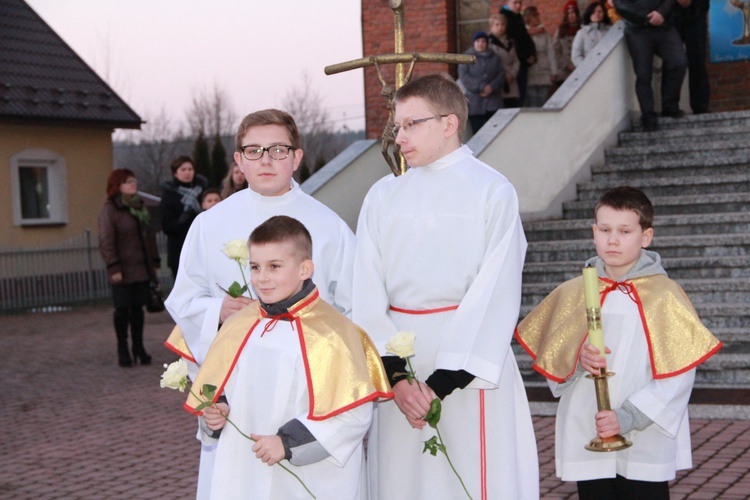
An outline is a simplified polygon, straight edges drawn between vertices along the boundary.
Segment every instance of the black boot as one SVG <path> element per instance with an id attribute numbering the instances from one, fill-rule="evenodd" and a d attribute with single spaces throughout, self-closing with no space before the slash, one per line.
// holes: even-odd
<path id="1" fill-rule="evenodd" d="M 117 340 L 118 363 L 122 367 L 131 367 L 134 366 L 129 353 L 127 340 L 128 334 L 128 326 L 130 321 L 129 317 L 130 315 L 128 309 L 124 308 L 117 308 L 114 312 L 114 323 Z"/>
<path id="2" fill-rule="evenodd" d="M 133 360 L 136 364 L 139 360 L 142 365 L 149 365 L 151 362 L 151 356 L 147 354 L 143 345 L 144 313 L 142 307 L 132 307 L 130 310 L 130 318 Z"/>

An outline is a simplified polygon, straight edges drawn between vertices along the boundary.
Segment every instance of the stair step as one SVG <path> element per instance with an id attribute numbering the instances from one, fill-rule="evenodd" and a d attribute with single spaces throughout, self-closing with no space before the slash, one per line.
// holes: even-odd
<path id="1" fill-rule="evenodd" d="M 621 133 L 619 138 L 620 146 L 630 147 L 659 145 L 668 144 L 674 145 L 679 144 L 687 144 L 705 142 L 711 142 L 720 139 L 746 139 L 748 132 L 748 124 L 746 123 L 741 125 L 735 124 L 699 128 L 685 129 L 669 129 L 661 131 L 657 134 L 643 133 Z"/>
<path id="2" fill-rule="evenodd" d="M 676 196 L 664 196 L 651 198 L 656 214 L 657 222 L 663 215 L 690 214 L 750 211 L 750 191 L 741 193 L 719 193 L 698 195 Z M 563 203 L 564 219 L 593 219 L 594 209 L 598 200 L 578 200 Z"/>
<path id="3" fill-rule="evenodd" d="M 602 178 L 577 184 L 577 188 L 580 200 L 597 200 L 604 191 L 624 184 L 641 189 L 650 197 L 712 194 L 750 192 L 750 168 L 747 173 L 727 175 L 705 175 L 695 176 L 689 175 L 666 177 L 659 176 L 653 173 L 631 178 L 625 182 L 621 179 Z"/>
<path id="4" fill-rule="evenodd" d="M 679 280 L 678 282 L 694 304 L 705 303 L 735 303 L 750 300 L 750 280 L 735 278 L 733 279 L 695 279 Z M 537 305 L 559 284 L 555 283 L 524 283 L 523 288 L 523 295 L 522 304 L 532 306 Z M 748 332 L 748 339 L 750 342 L 750 332 Z"/>
<path id="5" fill-rule="evenodd" d="M 656 155 L 634 155 L 629 157 L 607 158 L 605 164 L 592 167 L 592 174 L 594 179 L 629 179 L 633 177 L 648 175 L 657 170 L 660 177 L 681 176 L 688 175 L 692 176 L 735 175 L 747 172 L 750 161 L 750 148 L 744 148 L 736 150 L 691 152 L 677 155 L 672 153 Z"/>
<path id="6" fill-rule="evenodd" d="M 654 218 L 654 232 L 657 237 L 670 236 L 685 236 L 701 234 L 709 234 L 750 233 L 750 211 L 708 214 L 685 214 L 665 215 Z M 528 221 L 523 224 L 526 237 L 529 242 L 554 241 L 577 239 L 591 239 L 593 219 L 573 219 L 572 220 Z"/>
<path id="7" fill-rule="evenodd" d="M 670 118 L 659 118 L 660 130 L 655 132 L 643 132 L 639 122 L 633 123 L 633 131 L 629 132 L 623 132 L 620 137 L 627 134 L 640 134 L 641 137 L 651 135 L 658 137 L 667 132 L 674 130 L 706 129 L 716 127 L 722 127 L 734 125 L 746 126 L 750 129 L 750 112 L 746 111 L 714 113 L 695 115 L 688 115 L 683 118 L 678 119 Z"/>
<path id="8" fill-rule="evenodd" d="M 652 244 L 649 248 L 657 252 L 664 258 L 687 257 L 745 256 L 750 255 L 750 233 L 734 233 L 732 234 L 703 234 L 695 236 L 665 236 L 655 237 Z M 576 261 L 583 262 L 595 254 L 593 243 L 591 239 L 578 239 L 574 240 L 550 241 L 534 241 L 527 247 L 526 262 L 533 262 Z"/>
<path id="9" fill-rule="evenodd" d="M 750 138 L 745 131 L 741 139 L 725 138 L 721 135 L 714 135 L 714 140 L 701 142 L 693 139 L 682 144 L 673 144 L 669 142 L 663 142 L 651 145 L 620 145 L 608 148 L 604 153 L 607 159 L 615 162 L 619 159 L 631 160 L 637 158 L 647 159 L 658 155 L 683 156 L 688 153 L 707 152 L 713 156 L 718 152 L 725 152 L 730 151 L 737 152 L 750 148 Z"/>
<path id="10" fill-rule="evenodd" d="M 663 259 L 662 263 L 671 278 L 676 280 L 722 278 L 720 279 L 741 278 L 750 279 L 750 256 L 717 256 L 695 257 L 679 257 Z M 524 266 L 523 275 L 523 283 L 531 283 L 550 282 L 558 284 L 580 275 L 585 259 L 566 261 L 548 261 L 532 262 L 527 260 Z M 594 255 L 593 251 L 589 256 Z"/>

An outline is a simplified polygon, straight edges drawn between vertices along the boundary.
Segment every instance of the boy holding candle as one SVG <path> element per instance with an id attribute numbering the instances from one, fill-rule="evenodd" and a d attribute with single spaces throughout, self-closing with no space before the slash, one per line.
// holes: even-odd
<path id="1" fill-rule="evenodd" d="M 575 278 L 560 285 L 519 324 L 515 337 L 534 359 L 534 369 L 548 378 L 553 394 L 560 398 L 556 426 L 556 474 L 564 481 L 577 481 L 580 499 L 636 498 L 669 499 L 668 481 L 675 478 L 675 471 L 692 467 L 687 407 L 695 376 L 695 367 L 721 349 L 722 344 L 702 325 L 689 300 L 678 284 L 668 278 L 657 253 L 646 250 L 653 238 L 653 206 L 644 193 L 631 187 L 617 187 L 603 194 L 595 208 L 594 241 L 598 255 L 585 263 L 597 268 L 605 346 L 605 354 L 586 339 L 587 328 L 582 277 Z M 615 373 L 608 381 L 612 411 L 597 411 L 594 383 L 585 377 L 586 372 L 598 375 L 602 367 Z M 630 449 L 612 453 L 599 453 L 583 448 L 591 437 L 609 438 L 619 433 L 634 443 Z"/>

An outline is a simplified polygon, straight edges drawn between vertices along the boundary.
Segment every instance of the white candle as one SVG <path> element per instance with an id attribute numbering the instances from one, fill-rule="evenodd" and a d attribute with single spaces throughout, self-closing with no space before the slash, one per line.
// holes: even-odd
<path id="1" fill-rule="evenodd" d="M 584 292 L 587 314 L 589 338 L 589 343 L 595 346 L 599 351 L 601 356 L 605 355 L 603 331 L 601 327 L 601 314 L 599 294 L 599 284 L 597 271 L 595 267 L 587 267 L 583 269 Z M 595 317 L 599 321 L 592 321 Z"/>

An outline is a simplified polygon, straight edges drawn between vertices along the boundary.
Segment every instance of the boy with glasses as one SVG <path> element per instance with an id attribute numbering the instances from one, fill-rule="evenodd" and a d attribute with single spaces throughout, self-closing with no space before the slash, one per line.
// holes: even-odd
<path id="1" fill-rule="evenodd" d="M 472 156 L 470 149 L 460 144 L 468 114 L 466 99 L 455 82 L 437 74 L 413 80 L 395 92 L 394 136 L 410 168 L 402 177 L 388 176 L 375 184 L 365 198 L 358 222 L 354 278 L 353 321 L 369 333 L 379 350 L 395 395 L 395 403 L 380 403 L 368 447 L 372 498 L 465 498 L 465 492 L 444 456 L 423 455 L 424 443 L 436 433 L 423 420 L 434 398 L 443 399 L 440 432 L 454 465 L 473 498 L 537 499 L 539 490 L 536 445 L 527 398 L 510 343 L 518 317 L 521 297 L 521 275 L 526 248 L 515 189 L 501 174 Z M 406 379 L 406 361 L 385 351 L 385 342 L 401 330 L 416 333 L 415 355 L 409 359 L 420 381 Z"/>
<path id="2" fill-rule="evenodd" d="M 347 315 L 351 308 L 351 275 L 355 240 L 351 230 L 337 214 L 304 192 L 291 177 L 303 158 L 301 139 L 294 118 L 284 111 L 269 109 L 253 113 L 245 117 L 239 127 L 235 140 L 236 150 L 234 158 L 246 177 L 249 188 L 236 193 L 196 218 L 187 235 L 180 257 L 180 268 L 176 278 L 174 288 L 164 303 L 178 327 L 167 342 L 167 346 L 193 363 L 192 376 L 202 362 L 220 326 L 231 315 L 252 302 L 247 295 L 234 298 L 223 291 L 233 282 L 242 280 L 237 262 L 221 253 L 224 245 L 231 240 L 244 239 L 262 222 L 275 215 L 287 215 L 301 221 L 311 233 L 314 244 L 312 260 L 315 264 L 314 280 L 322 298 Z M 204 443 L 198 487 L 198 498 L 204 497 L 206 482 L 211 473 L 213 445 Z"/>

